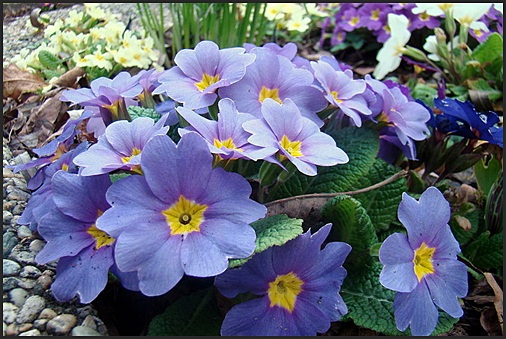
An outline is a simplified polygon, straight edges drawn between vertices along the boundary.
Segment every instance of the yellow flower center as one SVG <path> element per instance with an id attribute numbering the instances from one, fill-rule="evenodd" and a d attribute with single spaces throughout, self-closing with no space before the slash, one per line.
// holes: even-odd
<path id="1" fill-rule="evenodd" d="M 194 232 L 200 232 L 200 226 L 204 220 L 204 213 L 208 206 L 199 204 L 193 201 L 187 200 L 182 194 L 177 202 L 167 209 L 162 211 L 171 230 L 171 235 L 183 234 L 184 235 Z"/>
<path id="2" fill-rule="evenodd" d="M 415 274 L 420 282 L 425 275 L 431 274 L 435 272 L 432 262 L 432 258 L 436 249 L 436 248 L 429 247 L 423 242 L 418 249 L 414 250 L 414 257 L 413 261 L 414 265 L 414 270 Z"/>
<path id="3" fill-rule="evenodd" d="M 258 97 L 259 102 L 263 102 L 265 99 L 270 98 L 274 100 L 280 104 L 282 104 L 282 102 L 279 96 L 279 89 L 275 88 L 273 89 L 269 89 L 264 86 L 262 86 L 262 87 L 259 94 L 259 99 Z"/>
<path id="4" fill-rule="evenodd" d="M 92 226 L 88 228 L 87 233 L 91 235 L 95 240 L 95 245 L 94 249 L 97 250 L 104 246 L 109 246 L 113 244 L 115 240 L 114 238 L 110 236 L 105 232 L 97 228 L 95 224 L 92 225 Z M 101 210 L 98 210 L 98 217 L 100 217 L 103 213 Z"/>
<path id="5" fill-rule="evenodd" d="M 293 312 L 296 303 L 297 297 L 302 291 L 302 287 L 304 283 L 295 273 L 291 272 L 284 275 L 278 275 L 275 280 L 269 283 L 268 294 L 270 302 L 270 307 L 278 306 L 284 308 L 290 312 Z"/>
<path id="6" fill-rule="evenodd" d="M 142 151 L 135 147 L 134 147 L 130 156 L 121 157 L 123 164 L 128 163 L 131 159 L 133 157 L 140 154 L 141 152 Z"/>
<path id="7" fill-rule="evenodd" d="M 200 82 L 195 83 L 195 85 L 201 92 L 205 90 L 208 87 L 219 81 L 219 75 L 212 76 L 205 73 L 204 74 Z"/>
<path id="8" fill-rule="evenodd" d="M 63 163 L 61 169 L 68 172 L 69 167 L 68 164 L 64 163 L 64 165 Z"/>
<path id="9" fill-rule="evenodd" d="M 286 135 L 283 135 L 282 139 L 281 140 L 281 146 L 291 155 L 295 157 L 299 157 L 304 155 L 301 152 L 301 141 L 290 141 Z"/>
<path id="10" fill-rule="evenodd" d="M 233 138 L 229 138 L 223 141 L 216 139 L 214 139 L 214 146 L 218 148 L 220 148 L 224 147 L 230 149 L 235 150 L 239 152 L 243 152 L 244 151 L 240 148 L 237 148 L 234 143 L 232 139 Z"/>
<path id="11" fill-rule="evenodd" d="M 338 91 L 331 91 L 331 93 L 330 93 L 334 99 L 337 103 L 341 103 L 342 101 L 342 100 L 338 98 Z"/>
<path id="12" fill-rule="evenodd" d="M 349 22 L 350 25 L 355 26 L 357 25 L 359 21 L 359 17 L 352 17 L 350 21 Z"/>
<path id="13" fill-rule="evenodd" d="M 56 151 L 54 155 L 50 158 L 53 162 L 57 160 L 64 154 L 68 151 L 67 147 L 64 143 L 60 143 L 58 146 Z"/>
<path id="14" fill-rule="evenodd" d="M 369 17 L 373 20 L 377 21 L 379 19 L 379 15 L 380 11 L 381 10 L 377 9 L 375 11 L 374 9 L 371 13 L 371 17 Z"/>

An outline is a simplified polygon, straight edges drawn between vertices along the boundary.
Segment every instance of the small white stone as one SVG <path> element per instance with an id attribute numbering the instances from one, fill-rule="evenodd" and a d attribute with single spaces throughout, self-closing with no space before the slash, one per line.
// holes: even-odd
<path id="1" fill-rule="evenodd" d="M 41 251 L 44 246 L 45 246 L 45 242 L 39 239 L 36 239 L 32 241 L 29 246 L 30 251 L 36 254 Z"/>
<path id="2" fill-rule="evenodd" d="M 19 307 L 12 303 L 7 302 L 3 302 L 3 322 L 7 324 L 11 324 L 15 321 L 18 314 L 19 308 Z"/>
<path id="3" fill-rule="evenodd" d="M 32 231 L 27 226 L 23 225 L 19 226 L 17 233 L 18 237 L 18 238 L 22 239 L 30 237 L 33 235 Z"/>
<path id="4" fill-rule="evenodd" d="M 15 288 L 9 292 L 10 300 L 12 303 L 19 307 L 22 307 L 28 297 L 28 292 L 25 290 L 21 288 Z"/>
<path id="5" fill-rule="evenodd" d="M 21 268 L 21 266 L 16 262 L 12 260 L 7 259 L 3 259 L 3 276 L 13 276 L 18 274 Z"/>
<path id="6" fill-rule="evenodd" d="M 40 336 L 41 334 L 41 332 L 37 329 L 32 329 L 30 330 L 19 334 L 19 336 Z"/>
<path id="7" fill-rule="evenodd" d="M 45 308 L 45 301 L 42 297 L 37 295 L 33 295 L 28 298 L 25 302 L 18 315 L 15 321 L 19 324 L 25 323 L 29 323 L 36 319 L 41 311 Z"/>
<path id="8" fill-rule="evenodd" d="M 74 336 L 100 336 L 102 335 L 90 327 L 84 326 L 77 326 L 71 331 L 71 335 Z"/>

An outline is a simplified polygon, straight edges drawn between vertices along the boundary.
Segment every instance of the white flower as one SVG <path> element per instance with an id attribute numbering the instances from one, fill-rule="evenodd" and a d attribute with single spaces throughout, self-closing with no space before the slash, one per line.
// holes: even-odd
<path id="1" fill-rule="evenodd" d="M 434 61 L 438 61 L 440 60 L 439 56 L 437 52 L 437 42 L 436 37 L 435 35 L 431 35 L 426 38 L 426 41 L 423 47 L 427 52 L 432 53 L 427 55 L 428 58 Z M 453 46 L 458 46 L 459 37 L 458 35 L 454 37 L 453 42 Z M 447 44 L 448 51 L 450 51 L 451 47 L 451 45 L 449 41 Z"/>
<path id="2" fill-rule="evenodd" d="M 455 3 L 453 9 L 453 15 L 455 19 L 462 25 L 467 27 L 471 29 L 478 29 L 488 31 L 488 29 L 484 23 L 478 21 L 481 17 L 487 13 L 492 5 L 492 3 L 474 3 L 470 4 L 464 3 Z"/>
<path id="3" fill-rule="evenodd" d="M 379 80 L 384 78 L 389 72 L 393 71 L 399 67 L 401 61 L 401 57 L 405 50 L 405 46 L 411 37 L 411 33 L 408 29 L 409 21 L 406 16 L 389 13 L 388 16 L 388 25 L 391 31 L 391 35 L 379 51 L 376 58 L 378 63 L 373 73 L 374 77 Z"/>
<path id="4" fill-rule="evenodd" d="M 439 17 L 445 14 L 445 11 L 449 11 L 450 10 L 454 7 L 455 3 L 415 3 L 416 7 L 413 8 L 412 11 L 413 14 L 420 14 L 425 12 L 428 15 L 436 17 Z"/>
<path id="5" fill-rule="evenodd" d="M 84 3 L 84 8 L 87 14 L 91 17 L 95 19 L 106 19 L 106 13 L 99 6 L 99 4 L 95 3 Z"/>
<path id="6" fill-rule="evenodd" d="M 291 20 L 288 20 L 286 24 L 286 28 L 290 31 L 297 31 L 302 33 L 306 32 L 309 28 L 309 23 L 311 22 L 311 18 L 305 17 L 300 13 L 295 14 L 295 12 L 290 19 Z"/>

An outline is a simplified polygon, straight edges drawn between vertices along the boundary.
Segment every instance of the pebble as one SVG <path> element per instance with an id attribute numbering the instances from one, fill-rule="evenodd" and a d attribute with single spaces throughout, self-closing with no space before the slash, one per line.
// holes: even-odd
<path id="1" fill-rule="evenodd" d="M 91 315 L 92 314 L 86 316 L 81 325 L 87 327 L 88 327 L 95 330 L 97 328 L 94 317 L 95 316 Z"/>
<path id="2" fill-rule="evenodd" d="M 28 297 L 28 292 L 25 290 L 21 288 L 15 288 L 9 292 L 10 300 L 12 303 L 19 307 L 22 307 Z"/>
<path id="3" fill-rule="evenodd" d="M 70 314 L 61 314 L 50 320 L 46 325 L 46 330 L 49 334 L 60 335 L 64 335 L 68 334 L 77 323 L 77 319 L 74 315 Z"/>
<path id="4" fill-rule="evenodd" d="M 12 303 L 7 302 L 3 302 L 3 322 L 7 324 L 11 324 L 15 321 L 18 314 L 19 307 Z"/>
<path id="5" fill-rule="evenodd" d="M 45 242 L 39 239 L 36 239 L 32 241 L 29 246 L 30 251 L 34 253 L 34 254 L 38 254 L 43 248 L 45 246 Z"/>
<path id="6" fill-rule="evenodd" d="M 21 267 L 17 262 L 7 259 L 3 259 L 3 276 L 13 276 L 19 273 L 21 269 Z"/>
<path id="7" fill-rule="evenodd" d="M 37 295 L 33 295 L 28 298 L 25 302 L 18 315 L 15 321 L 19 324 L 32 322 L 34 320 L 38 317 L 40 312 L 44 309 L 46 304 L 45 299 Z"/>
<path id="8" fill-rule="evenodd" d="M 8 278 L 3 278 L 3 291 L 9 291 L 19 286 L 19 279 L 15 277 L 6 277 Z"/>
<path id="9" fill-rule="evenodd" d="M 34 263 L 35 255 L 36 254 L 26 251 L 18 251 L 14 248 L 11 253 L 9 257 L 11 259 L 23 264 L 30 264 Z"/>
<path id="10" fill-rule="evenodd" d="M 3 258 L 6 258 L 11 252 L 13 248 L 17 245 L 19 241 L 15 233 L 13 232 L 8 231 L 3 234 Z"/>
<path id="11" fill-rule="evenodd" d="M 41 336 L 41 332 L 37 329 L 34 329 L 27 331 L 23 333 L 20 333 L 19 336 Z"/>
<path id="12" fill-rule="evenodd" d="M 11 221 L 13 217 L 13 215 L 10 211 L 4 210 L 3 213 L 3 224 L 9 224 Z"/>
<path id="13" fill-rule="evenodd" d="M 71 334 L 73 336 L 100 336 L 102 335 L 95 330 L 89 327 L 85 326 L 77 326 L 72 329 Z"/>
<path id="14" fill-rule="evenodd" d="M 29 265 L 24 267 L 23 267 L 19 275 L 20 277 L 27 278 L 31 278 L 35 279 L 42 275 L 41 274 L 40 270 L 37 267 Z"/>
<path id="15" fill-rule="evenodd" d="M 31 230 L 27 226 L 23 225 L 18 228 L 17 236 L 21 239 L 27 238 L 32 236 L 33 234 Z"/>
<path id="16" fill-rule="evenodd" d="M 38 319 L 41 319 L 50 320 L 57 316 L 56 312 L 53 310 L 49 308 L 46 308 L 41 311 L 41 312 Z"/>
<path id="17" fill-rule="evenodd" d="M 33 322 L 34 328 L 38 329 L 40 331 L 45 331 L 47 322 L 50 320 L 48 319 L 38 319 Z"/>

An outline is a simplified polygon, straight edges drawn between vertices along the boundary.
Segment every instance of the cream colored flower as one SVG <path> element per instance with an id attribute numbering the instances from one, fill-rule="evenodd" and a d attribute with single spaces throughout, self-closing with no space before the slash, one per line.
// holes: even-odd
<path id="1" fill-rule="evenodd" d="M 450 11 L 454 7 L 455 3 L 415 3 L 416 7 L 413 8 L 412 11 L 413 14 L 420 14 L 425 12 L 427 15 L 438 17 L 444 15 L 446 11 Z"/>
<path id="2" fill-rule="evenodd" d="M 437 61 L 441 60 L 437 52 L 437 42 L 435 34 L 427 37 L 425 43 L 423 47 L 426 51 L 430 53 L 426 56 L 433 61 Z M 458 35 L 454 37 L 453 42 L 453 46 L 458 46 L 459 37 Z M 451 47 L 451 45 L 449 41 L 447 44 L 448 51 L 450 51 Z"/>
<path id="3" fill-rule="evenodd" d="M 76 51 L 73 55 L 72 60 L 75 64 L 77 67 L 81 67 L 81 68 L 85 67 L 89 67 L 93 66 L 92 61 L 91 63 L 90 56 L 88 55 L 82 56 L 77 52 Z"/>
<path id="4" fill-rule="evenodd" d="M 44 36 L 45 38 L 49 38 L 52 35 L 57 33 L 61 33 L 62 27 L 64 23 L 62 19 L 58 18 L 54 23 L 47 26 L 44 30 Z"/>
<path id="5" fill-rule="evenodd" d="M 113 66 L 112 65 L 111 61 L 110 61 L 112 58 L 111 54 L 107 52 L 103 53 L 102 52 L 101 46 L 99 45 L 93 54 L 87 56 L 90 61 L 91 65 L 99 68 L 103 68 L 107 70 L 111 70 Z"/>
<path id="6" fill-rule="evenodd" d="M 98 20 L 102 19 L 106 19 L 106 14 L 104 10 L 100 8 L 99 4 L 97 3 L 84 3 L 84 7 L 86 14 L 87 14 L 91 17 Z"/>
<path id="7" fill-rule="evenodd" d="M 302 13 L 296 13 L 298 14 L 293 13 L 291 17 L 286 23 L 286 28 L 290 31 L 297 31 L 302 33 L 306 32 L 309 28 L 309 24 L 311 21 L 311 19 L 307 17 L 304 17 Z"/>
<path id="8" fill-rule="evenodd" d="M 65 19 L 65 24 L 69 25 L 71 27 L 77 27 L 81 25 L 83 20 L 83 16 L 82 12 L 78 12 L 75 10 L 70 10 L 67 17 Z"/>
<path id="9" fill-rule="evenodd" d="M 408 29 L 409 21 L 406 16 L 389 13 L 388 16 L 388 25 L 391 30 L 391 35 L 387 40 L 379 51 L 376 58 L 378 63 L 373 73 L 374 77 L 379 80 L 383 79 L 389 72 L 393 71 L 399 67 L 401 61 L 401 57 L 405 50 L 405 46 L 411 37 L 411 33 Z"/>
<path id="10" fill-rule="evenodd" d="M 477 29 L 481 30 L 488 31 L 488 27 L 482 22 L 478 21 L 481 17 L 487 13 L 492 5 L 492 3 L 455 3 L 453 9 L 453 15 L 455 19 L 462 25 L 468 28 L 473 29 Z"/>

